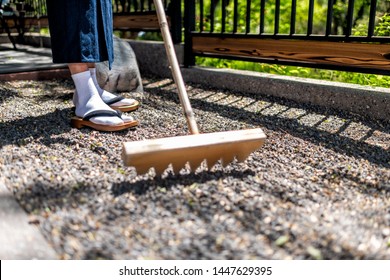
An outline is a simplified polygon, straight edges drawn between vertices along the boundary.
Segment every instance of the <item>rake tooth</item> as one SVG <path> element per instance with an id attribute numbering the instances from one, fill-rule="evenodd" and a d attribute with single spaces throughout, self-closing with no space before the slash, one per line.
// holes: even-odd
<path id="1" fill-rule="evenodd" d="M 226 154 L 222 157 L 221 162 L 222 166 L 225 167 L 229 164 L 234 160 L 234 154 L 236 153 L 228 153 Z"/>
<path id="2" fill-rule="evenodd" d="M 160 175 L 164 173 L 164 171 L 168 169 L 170 163 L 168 163 L 163 160 L 159 162 L 155 162 L 157 163 L 153 164 L 154 170 L 156 173 L 156 175 Z"/>
<path id="3" fill-rule="evenodd" d="M 184 168 L 185 168 L 185 166 L 187 162 L 175 162 L 177 163 L 172 163 L 172 168 L 175 174 L 179 174 L 180 170 Z"/>
<path id="4" fill-rule="evenodd" d="M 251 145 L 247 145 L 244 150 L 243 148 L 241 151 L 237 152 L 236 157 L 239 162 L 244 162 L 250 155 L 250 154 L 256 150 L 257 150 L 258 146 L 259 145 L 253 144 Z"/>
<path id="5" fill-rule="evenodd" d="M 216 165 L 218 161 L 219 161 L 221 157 L 219 156 L 220 157 L 216 156 L 212 156 L 210 157 L 209 157 L 206 159 L 209 170 L 210 169 L 215 165 Z"/>
<path id="6" fill-rule="evenodd" d="M 200 167 L 202 163 L 205 159 L 203 158 L 196 158 L 194 159 L 193 159 L 189 161 L 189 165 L 192 171 L 194 171 L 199 167 Z"/>
<path id="7" fill-rule="evenodd" d="M 168 169 L 169 166 L 168 165 L 158 164 L 160 165 L 155 165 L 154 167 L 156 175 L 158 176 L 162 175 L 162 172 L 163 174 L 165 170 Z"/>
<path id="8" fill-rule="evenodd" d="M 172 165 L 172 168 L 174 172 L 175 175 L 176 173 L 176 175 L 180 173 L 180 171 L 183 167 L 184 166 Z"/>
<path id="9" fill-rule="evenodd" d="M 137 166 L 136 169 L 137 174 L 145 174 L 150 170 L 151 166 Z"/>
<path id="10" fill-rule="evenodd" d="M 243 151 L 239 152 L 241 153 L 237 153 L 236 157 L 239 162 L 244 162 L 250 155 L 252 151 L 250 149 L 249 151 L 247 150 Z"/>

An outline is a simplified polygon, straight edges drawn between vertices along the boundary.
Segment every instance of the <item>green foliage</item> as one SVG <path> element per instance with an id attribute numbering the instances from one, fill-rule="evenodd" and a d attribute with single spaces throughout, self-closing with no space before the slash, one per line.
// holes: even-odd
<path id="1" fill-rule="evenodd" d="M 142 40 L 159 41 L 163 41 L 162 36 L 160 32 L 140 32 L 138 35 L 137 40 Z"/>
<path id="2" fill-rule="evenodd" d="M 49 28 L 45 27 L 43 28 L 41 28 L 39 29 L 39 33 L 43 35 L 49 35 Z"/>
<path id="3" fill-rule="evenodd" d="M 379 36 L 390 36 L 390 14 L 385 13 L 381 18 L 380 18 L 375 30 L 376 35 Z"/>
<path id="4" fill-rule="evenodd" d="M 227 68 L 241 70 L 245 70 L 265 73 L 282 75 L 316 79 L 356 84 L 369 86 L 382 87 L 390 87 L 390 77 L 381 75 L 358 73 L 330 70 L 318 69 L 302 67 L 278 65 L 274 64 L 269 64 L 221 59 L 211 58 L 197 57 L 196 62 L 197 65 L 220 68 Z"/>

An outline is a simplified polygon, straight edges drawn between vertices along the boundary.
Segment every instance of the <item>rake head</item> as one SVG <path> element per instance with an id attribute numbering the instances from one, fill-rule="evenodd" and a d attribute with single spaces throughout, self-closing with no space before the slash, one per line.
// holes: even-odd
<path id="1" fill-rule="evenodd" d="M 149 171 L 150 168 L 154 167 L 156 175 L 161 175 L 172 163 L 172 167 L 176 175 L 188 162 L 193 172 L 205 159 L 209 168 L 213 167 L 220 159 L 224 167 L 235 159 L 242 162 L 254 151 L 260 148 L 264 143 L 266 136 L 260 128 L 255 129 L 199 134 L 147 140 L 123 143 L 122 157 L 125 166 L 132 166 L 136 168 L 138 174 L 143 174 Z"/>

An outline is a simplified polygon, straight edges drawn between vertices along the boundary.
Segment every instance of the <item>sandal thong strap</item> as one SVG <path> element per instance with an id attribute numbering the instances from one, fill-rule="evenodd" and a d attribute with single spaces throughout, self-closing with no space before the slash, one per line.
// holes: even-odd
<path id="1" fill-rule="evenodd" d="M 96 110 L 86 114 L 82 119 L 87 121 L 94 117 L 104 117 L 104 116 L 108 117 L 113 116 L 121 118 L 122 114 L 122 112 L 117 110 L 113 111 L 107 110 Z"/>
<path id="2" fill-rule="evenodd" d="M 122 96 L 117 96 L 105 102 L 107 105 L 110 105 L 120 101 L 124 99 L 124 97 Z"/>

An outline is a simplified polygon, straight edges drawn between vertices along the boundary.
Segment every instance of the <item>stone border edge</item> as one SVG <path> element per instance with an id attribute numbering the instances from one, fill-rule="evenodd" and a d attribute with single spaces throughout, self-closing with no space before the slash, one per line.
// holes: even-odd
<path id="1" fill-rule="evenodd" d="M 30 260 L 34 259 L 43 260 L 56 260 L 58 257 L 55 251 L 43 236 L 43 235 L 36 225 L 29 223 L 28 214 L 22 209 L 12 193 L 4 184 L 1 180 L 0 182 L 0 223 L 1 227 L 0 236 L 0 244 L 2 244 L 0 251 L 0 259 L 5 260 Z"/>
<path id="2" fill-rule="evenodd" d="M 245 71 L 226 69 L 218 69 L 198 67 L 192 67 L 190 68 L 182 68 L 182 72 L 185 82 L 199 84 L 210 88 L 270 96 L 274 96 L 309 104 L 346 111 L 366 117 L 387 121 L 390 121 L 390 90 L 386 88 L 363 86 L 345 83 L 333 82 L 319 80 L 306 78 L 301 78 Z M 139 66 L 142 75 L 164 78 L 171 78 L 171 75 L 163 43 L 158 42 L 127 40 L 135 52 Z M 184 49 L 183 44 L 175 46 L 179 62 L 183 63 Z"/>

